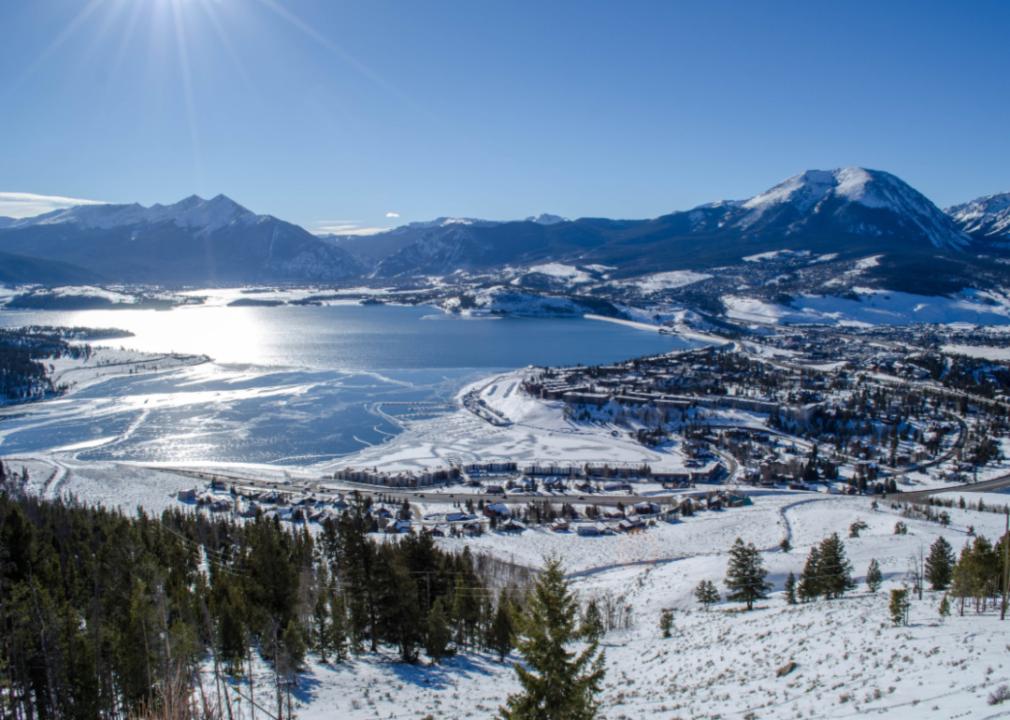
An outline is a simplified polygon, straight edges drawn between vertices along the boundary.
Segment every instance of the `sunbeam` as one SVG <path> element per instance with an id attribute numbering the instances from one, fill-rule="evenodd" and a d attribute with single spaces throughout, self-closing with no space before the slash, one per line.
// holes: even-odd
<path id="1" fill-rule="evenodd" d="M 81 28 L 82 24 L 107 0 L 89 0 L 64 28 L 23 71 L 20 75 L 7 86 L 5 94 L 9 96 L 15 95 L 38 68 Z"/>
<path id="2" fill-rule="evenodd" d="M 431 119 L 435 117 L 427 108 L 421 106 L 402 90 L 392 84 L 369 67 L 350 54 L 331 39 L 318 31 L 291 11 L 273 0 L 258 0 L 259 3 L 270 10 L 291 26 L 318 44 L 336 55 L 363 76 L 367 78 L 394 96 L 402 102 Z"/>
<path id="3" fill-rule="evenodd" d="M 191 139 L 196 186 L 200 189 L 203 185 L 203 167 L 202 156 L 195 103 L 192 85 L 192 79 L 183 13 L 180 7 L 180 0 L 170 0 L 171 4 L 177 49 L 183 87 L 184 98 L 188 127 Z"/>
<path id="4" fill-rule="evenodd" d="M 199 7 L 204 11 L 212 29 L 232 62 L 234 68 L 241 78 L 247 90 L 260 101 L 262 96 L 258 87 L 253 81 L 244 63 L 238 54 L 215 9 L 214 3 L 208 2 L 198 2 Z"/>

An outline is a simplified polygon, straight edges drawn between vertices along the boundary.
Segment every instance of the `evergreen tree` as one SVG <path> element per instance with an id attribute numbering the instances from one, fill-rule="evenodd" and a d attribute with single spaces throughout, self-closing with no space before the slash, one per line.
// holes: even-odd
<path id="1" fill-rule="evenodd" d="M 440 597 L 435 600 L 428 615 L 425 639 L 425 651 L 433 661 L 437 662 L 448 653 L 448 647 L 452 637 L 452 633 L 444 607 L 443 599 Z"/>
<path id="2" fill-rule="evenodd" d="M 506 592 L 500 594 L 494 616 L 490 626 L 488 646 L 497 653 L 500 663 L 510 653 L 514 645 L 514 639 L 515 631 L 513 619 L 513 610 L 511 600 Z"/>
<path id="3" fill-rule="evenodd" d="M 343 661 L 347 656 L 348 647 L 346 606 L 342 595 L 331 592 L 329 600 L 330 618 L 328 626 L 329 634 L 329 645 L 337 661 Z"/>
<path id="4" fill-rule="evenodd" d="M 315 650 L 319 655 L 321 662 L 326 663 L 332 648 L 332 634 L 330 624 L 330 610 L 327 604 L 327 593 L 324 587 L 317 592 L 316 600 L 313 607 L 313 614 L 312 618 L 313 624 Z"/>
<path id="5" fill-rule="evenodd" d="M 291 672 L 295 672 L 302 667 L 307 649 L 304 630 L 298 621 L 292 618 L 288 623 L 283 632 L 281 640 L 285 663 Z"/>
<path id="6" fill-rule="evenodd" d="M 766 580 L 767 572 L 764 567 L 760 554 L 753 544 L 746 544 L 738 537 L 730 551 L 730 556 L 725 583 L 729 591 L 727 598 L 734 601 L 738 601 L 746 603 L 747 610 L 752 610 L 755 601 L 766 598 L 771 586 Z"/>
<path id="7" fill-rule="evenodd" d="M 665 640 L 671 637 L 673 624 L 673 612 L 669 609 L 663 609 L 661 612 L 659 624 L 662 636 Z"/>
<path id="8" fill-rule="evenodd" d="M 792 605 L 797 604 L 796 589 L 796 579 L 794 573 L 790 572 L 786 578 L 784 588 L 786 595 L 787 604 Z"/>
<path id="9" fill-rule="evenodd" d="M 817 598 L 822 594 L 822 590 L 820 582 L 820 548 L 817 546 L 812 546 L 799 577 L 798 584 L 798 596 L 801 601 L 808 602 Z"/>
<path id="10" fill-rule="evenodd" d="M 948 588 L 951 582 L 955 560 L 953 550 L 949 543 L 941 536 L 931 545 L 929 553 L 925 561 L 925 576 L 929 581 L 933 590 L 944 590 Z"/>
<path id="11" fill-rule="evenodd" d="M 951 609 L 949 600 L 947 595 L 944 594 L 939 605 L 938 610 L 941 620 L 945 619 L 950 616 Z"/>
<path id="12" fill-rule="evenodd" d="M 519 621 L 520 636 L 517 646 L 525 662 L 514 665 L 522 690 L 509 697 L 499 713 L 504 720 L 591 720 L 596 717 L 598 705 L 597 697 L 604 674 L 604 658 L 595 641 L 589 641 L 580 652 L 568 648 L 579 639 L 577 624 L 577 601 L 568 587 L 559 560 L 553 559 L 548 561 L 531 592 Z"/>
<path id="13" fill-rule="evenodd" d="M 593 597 L 587 604 L 583 617 L 580 632 L 583 638 L 589 641 L 595 641 L 600 639 L 604 633 L 604 626 L 602 617 L 597 600 Z"/>
<path id="14" fill-rule="evenodd" d="M 851 576 L 851 565 L 846 557 L 843 543 L 836 533 L 822 541 L 817 565 L 819 585 L 820 590 L 828 600 L 839 597 L 854 586 Z"/>
<path id="15" fill-rule="evenodd" d="M 865 580 L 868 591 L 875 594 L 882 584 L 883 578 L 879 563 L 874 559 L 871 560 L 866 573 Z"/>
<path id="16" fill-rule="evenodd" d="M 353 651 L 360 652 L 363 640 L 368 636 L 373 651 L 377 649 L 378 636 L 377 629 L 376 579 L 373 574 L 377 564 L 375 546 L 367 539 L 371 521 L 366 512 L 365 501 L 355 494 L 350 508 L 339 517 L 336 529 L 337 542 L 336 547 L 337 556 L 332 560 L 337 564 L 348 617 L 348 633 Z"/>
<path id="17" fill-rule="evenodd" d="M 474 631 L 479 621 L 480 611 L 480 604 L 478 595 L 474 591 L 476 580 L 463 579 L 467 584 L 458 584 L 455 589 L 452 607 L 452 614 L 456 630 L 456 644 L 461 647 L 470 648 L 474 636 Z"/>
<path id="18" fill-rule="evenodd" d="M 379 561 L 376 574 L 376 595 L 377 601 L 375 630 L 377 638 L 396 645 L 404 662 L 414 662 L 417 657 L 418 649 L 423 639 L 423 620 L 417 600 L 417 587 L 406 566 L 404 559 L 399 556 L 393 546 L 387 544 L 379 548 Z"/>
<path id="19" fill-rule="evenodd" d="M 695 589 L 694 594 L 696 599 L 707 611 L 710 606 L 720 601 L 720 596 L 714 583 L 708 580 L 702 580 Z"/>
<path id="20" fill-rule="evenodd" d="M 970 548 L 967 544 L 962 550 L 960 556 L 953 569 L 950 590 L 950 594 L 958 600 L 958 608 L 960 617 L 964 615 L 965 604 L 966 598 L 971 597 L 973 583 L 970 552 Z"/>
<path id="21" fill-rule="evenodd" d="M 907 588 L 896 588 L 891 590 L 889 604 L 889 611 L 892 622 L 895 626 L 903 625 L 907 624 L 907 619 L 909 607 L 908 592 Z"/>
<path id="22" fill-rule="evenodd" d="M 246 650 L 249 640 L 245 623 L 243 619 L 246 613 L 240 588 L 231 579 L 215 578 L 215 585 L 219 597 L 215 603 L 217 619 L 217 651 L 220 658 L 225 662 L 227 672 L 234 674 L 240 671 L 246 654 Z"/>

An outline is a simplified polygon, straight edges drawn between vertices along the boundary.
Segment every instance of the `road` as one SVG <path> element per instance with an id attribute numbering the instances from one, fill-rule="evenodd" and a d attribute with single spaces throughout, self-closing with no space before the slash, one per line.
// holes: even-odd
<path id="1" fill-rule="evenodd" d="M 916 503 L 927 503 L 929 497 L 937 494 L 955 492 L 985 492 L 1002 490 L 1010 487 L 1010 473 L 998 477 L 974 483 L 970 483 L 954 485 L 946 485 L 924 490 L 889 494 L 886 499 Z"/>

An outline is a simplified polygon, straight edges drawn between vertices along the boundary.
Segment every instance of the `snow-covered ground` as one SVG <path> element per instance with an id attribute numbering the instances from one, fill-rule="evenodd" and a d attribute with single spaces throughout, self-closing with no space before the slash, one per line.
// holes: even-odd
<path id="1" fill-rule="evenodd" d="M 620 281 L 620 285 L 636 287 L 644 294 L 648 294 L 683 287 L 712 277 L 711 274 L 697 272 L 689 270 L 678 270 L 645 275 L 632 280 Z"/>
<path id="2" fill-rule="evenodd" d="M 1010 361 L 1010 347 L 999 347 L 951 344 L 946 344 L 941 347 L 942 352 L 954 355 L 963 355 L 971 357 L 1004 362 Z"/>
<path id="3" fill-rule="evenodd" d="M 900 292 L 858 287 L 852 289 L 856 297 L 804 294 L 797 297 L 787 306 L 748 296 L 728 295 L 723 297 L 728 317 L 745 322 L 769 324 L 798 324 L 901 325 L 915 323 L 967 323 L 987 325 L 1010 325 L 1010 299 L 990 292 L 965 291 L 955 297 L 923 296 Z"/>
<path id="4" fill-rule="evenodd" d="M 548 275 L 573 284 L 579 284 L 590 282 L 593 278 L 589 273 L 574 266 L 556 262 L 552 262 L 529 266 L 528 272 Z"/>
<path id="5" fill-rule="evenodd" d="M 966 524 L 993 538 L 1003 528 L 1000 515 L 954 510 L 951 527 L 902 517 L 883 505 L 874 511 L 868 499 L 788 493 L 758 496 L 754 507 L 706 514 L 658 531 L 628 537 L 625 548 L 567 538 L 553 548 L 574 571 L 573 586 L 583 602 L 593 597 L 630 606 L 630 627 L 605 634 L 606 676 L 602 686 L 602 718 L 908 718 L 996 718 L 1010 715 L 1007 705 L 989 705 L 989 694 L 1010 681 L 1010 663 L 1006 656 L 1010 623 L 1001 623 L 996 612 L 958 616 L 955 602 L 952 616 L 942 620 L 937 612 L 941 594 L 927 591 L 921 601 L 912 595 L 909 626 L 893 627 L 888 616 L 888 590 L 904 583 L 910 560 L 942 535 L 957 549 L 966 542 Z M 433 666 L 423 657 L 417 665 L 403 665 L 389 652 L 363 654 L 339 665 L 309 662 L 295 697 L 300 719 L 330 718 L 488 718 L 518 687 L 512 667 L 484 653 L 466 653 Z M 809 548 L 833 531 L 841 535 L 859 587 L 841 599 L 788 606 L 781 587 L 787 572 L 799 573 Z M 771 597 L 746 614 L 737 603 L 721 602 L 707 612 L 699 608 L 691 593 L 700 580 L 713 580 L 722 594 L 728 547 L 737 536 L 760 547 L 774 587 Z M 479 548 L 510 560 L 537 560 L 515 550 L 515 538 L 491 534 Z M 871 558 L 879 561 L 885 578 L 880 592 L 868 593 L 862 580 Z M 270 670 L 262 666 L 257 673 L 257 700 L 270 708 Z M 657 626 L 662 609 L 673 609 L 673 637 L 663 640 Z M 581 558 L 593 554 L 613 562 L 592 572 L 578 571 Z M 859 519 L 868 525 L 858 538 L 848 538 L 848 526 Z M 908 524 L 906 536 L 892 533 L 898 519 Z M 783 553 L 776 545 L 787 534 L 793 550 Z"/>

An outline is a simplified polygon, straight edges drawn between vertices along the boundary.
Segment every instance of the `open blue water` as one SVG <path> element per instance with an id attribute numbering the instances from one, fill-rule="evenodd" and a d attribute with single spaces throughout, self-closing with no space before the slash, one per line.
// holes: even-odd
<path id="1" fill-rule="evenodd" d="M 163 311 L 0 312 L 0 327 L 37 324 L 124 328 L 136 336 L 107 343 L 150 352 L 179 352 L 210 355 L 215 363 L 177 371 L 111 379 L 83 389 L 67 397 L 20 408 L 15 416 L 0 416 L 0 456 L 72 447 L 79 458 L 104 460 L 264 462 L 307 464 L 330 459 L 379 442 L 401 431 L 396 418 L 418 418 L 449 411 L 452 397 L 464 383 L 496 371 L 530 365 L 596 364 L 688 347 L 684 339 L 606 322 L 578 319 L 463 319 L 423 307 L 341 305 L 324 307 L 194 307 Z"/>

